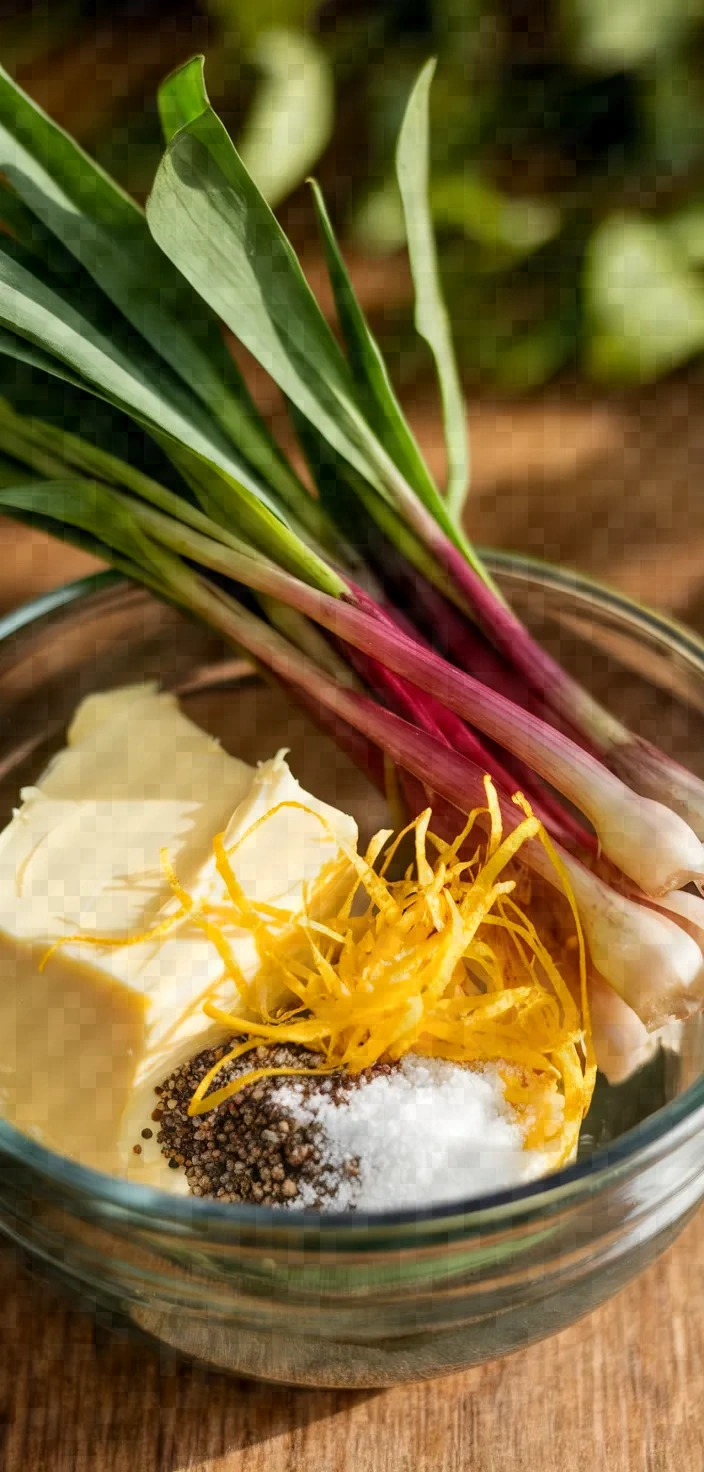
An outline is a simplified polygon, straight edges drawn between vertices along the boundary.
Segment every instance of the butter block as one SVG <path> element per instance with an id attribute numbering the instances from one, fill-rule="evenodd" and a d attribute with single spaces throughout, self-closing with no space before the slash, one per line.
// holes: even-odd
<path id="1" fill-rule="evenodd" d="M 195 898 L 224 903 L 227 893 L 213 861 L 212 836 L 224 831 L 228 847 L 240 844 L 231 860 L 247 897 L 296 911 L 307 887 L 316 884 L 319 904 L 333 906 L 336 896 L 324 881 L 341 842 L 356 847 L 355 821 L 302 791 L 281 753 L 255 769 L 229 755 L 181 712 L 175 699 L 151 686 L 137 686 L 87 698 L 78 710 L 68 733 L 68 742 L 33 788 L 22 793 L 22 805 L 0 838 L 0 1109 L 19 1127 L 52 1148 L 105 1170 L 133 1171 L 171 1187 L 154 1146 L 138 1158 L 131 1149 L 155 1102 L 153 1085 L 187 1057 L 212 1043 L 222 1032 L 202 1011 L 203 996 L 222 978 L 224 966 L 215 946 L 189 917 L 179 918 L 164 936 L 100 948 L 82 939 L 63 944 L 40 970 L 47 948 L 64 936 L 111 936 L 123 941 L 149 930 L 179 909 L 159 858 L 164 848 L 181 884 Z M 260 962 L 251 931 L 227 924 L 227 939 L 245 978 L 255 978 Z M 228 977 L 220 999 L 229 1007 L 239 1005 L 235 985 Z"/>

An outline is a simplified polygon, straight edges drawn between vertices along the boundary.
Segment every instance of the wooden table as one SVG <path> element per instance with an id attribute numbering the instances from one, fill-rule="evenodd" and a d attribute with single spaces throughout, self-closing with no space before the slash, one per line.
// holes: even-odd
<path id="1" fill-rule="evenodd" d="M 290 1391 L 240 1382 L 185 1366 L 106 1334 L 22 1274 L 7 1249 L 0 1253 L 0 1467 L 3 1472 L 283 1472 L 566 1472 L 597 1467 L 602 1472 L 701 1472 L 704 1467 L 704 1248 L 699 1217 L 659 1262 L 587 1321 L 513 1357 L 450 1379 L 380 1394 Z M 467 520 L 478 539 L 532 552 L 592 571 L 651 603 L 674 609 L 704 632 L 704 386 L 690 376 L 631 400 L 599 400 L 563 387 L 520 407 L 484 402 L 472 410 L 476 483 Z M 87 559 L 0 524 L 1 602 L 6 607 L 89 566 Z M 416 427 L 436 464 L 441 460 L 436 418 L 424 404 L 414 410 Z"/>

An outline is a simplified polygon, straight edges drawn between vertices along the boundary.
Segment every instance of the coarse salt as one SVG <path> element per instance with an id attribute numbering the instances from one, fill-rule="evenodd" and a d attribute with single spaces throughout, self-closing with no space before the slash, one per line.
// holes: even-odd
<path id="1" fill-rule="evenodd" d="M 513 1108 L 505 1099 L 503 1083 L 497 1068 L 487 1064 L 480 1071 L 446 1061 L 407 1055 L 395 1072 L 365 1080 L 336 1101 L 325 1089 L 306 1095 L 295 1077 L 277 1086 L 275 1099 L 303 1125 L 316 1124 L 321 1132 L 322 1169 L 317 1187 L 305 1182 L 292 1205 L 298 1208 L 317 1205 L 323 1195 L 325 1210 L 385 1210 L 420 1207 L 471 1198 L 530 1180 L 543 1173 L 546 1166 L 540 1152 L 523 1149 L 523 1133 Z"/>

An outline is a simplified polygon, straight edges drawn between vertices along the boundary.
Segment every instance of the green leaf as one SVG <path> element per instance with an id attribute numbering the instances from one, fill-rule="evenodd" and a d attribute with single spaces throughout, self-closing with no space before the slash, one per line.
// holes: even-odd
<path id="1" fill-rule="evenodd" d="M 588 328 L 588 365 L 594 376 L 605 381 L 652 381 L 704 349 L 704 286 L 659 227 L 639 217 L 621 216 L 606 220 L 592 236 L 585 267 L 585 292 Z"/>
<path id="2" fill-rule="evenodd" d="M 110 402 L 143 422 L 176 460 L 180 452 L 199 458 L 207 475 L 207 506 L 236 528 L 241 526 L 262 551 L 269 552 L 274 546 L 287 569 L 329 591 L 339 591 L 339 579 L 261 499 L 229 474 L 227 457 L 167 401 L 149 377 L 144 356 L 136 360 L 125 356 L 61 298 L 0 249 L 0 320 L 13 331 L 21 331 L 31 342 L 45 344 L 38 352 L 31 350 L 27 360 L 46 368 L 52 362 L 51 353 L 68 368 L 68 379 L 72 384 L 89 383 Z M 11 351 L 13 338 L 5 338 L 0 347 Z"/>
<path id="3" fill-rule="evenodd" d="M 163 250 L 264 367 L 290 401 L 328 443 L 377 492 L 411 521 L 421 521 L 419 499 L 365 418 L 352 372 L 319 308 L 286 237 L 241 162 L 229 136 L 209 104 L 203 81 L 202 59 L 197 58 L 164 84 L 178 94 L 184 111 L 194 100 L 194 78 L 199 82 L 201 111 L 173 138 L 159 168 L 146 212 L 151 228 Z M 461 549 L 484 578 L 488 577 L 442 498 L 426 484 L 427 497 L 435 496 L 432 514 L 446 535 Z"/>
<path id="4" fill-rule="evenodd" d="M 0 355 L 6 358 L 13 359 L 52 377 L 58 377 L 73 387 L 90 392 L 90 385 L 77 374 L 73 374 L 54 357 L 35 344 L 28 341 L 16 333 L 0 326 Z M 3 387 L 7 388 L 6 381 Z"/>
<path id="5" fill-rule="evenodd" d="M 176 135 L 198 117 L 208 104 L 204 87 L 204 57 L 196 56 L 170 74 L 160 85 L 157 94 L 158 109 L 165 142 L 169 144 Z"/>
<path id="6" fill-rule="evenodd" d="M 206 535 L 230 545 L 239 545 L 236 538 L 181 496 L 116 455 L 60 427 L 17 411 L 7 402 L 0 398 L 0 444 L 4 452 L 13 454 L 19 460 L 51 478 L 68 478 L 75 470 L 132 493 Z"/>
<path id="7" fill-rule="evenodd" d="M 82 265 L 118 309 L 208 409 L 231 439 L 230 464 L 233 473 L 251 482 L 253 470 L 289 504 L 298 504 L 302 489 L 262 423 L 210 312 L 154 244 L 141 209 L 69 136 L 41 111 L 0 67 L 0 172 L 7 177 L 27 207 Z"/>
<path id="8" fill-rule="evenodd" d="M 639 68 L 663 52 L 670 52 L 683 38 L 696 20 L 701 19 L 703 8 L 698 0 L 562 0 L 565 30 L 572 40 L 573 52 L 581 63 L 602 69 L 620 70 Z"/>
<path id="9" fill-rule="evenodd" d="M 177 539 L 174 544 L 166 537 L 166 546 L 176 545 L 183 555 L 198 559 L 197 533 L 256 559 L 248 539 L 251 529 L 243 519 L 244 542 L 227 533 L 180 497 L 112 456 L 57 428 L 17 414 L 0 399 L 0 447 L 49 479 L 22 485 L 22 489 L 7 496 L 5 502 L 21 510 L 69 524 L 95 536 L 118 551 L 151 566 L 157 555 L 150 536 L 143 536 L 152 529 L 140 500 L 122 495 L 125 487 L 160 510 L 161 521 Z M 315 556 L 304 545 L 296 557 L 291 556 L 291 536 L 273 516 L 269 539 L 273 557 L 282 565 L 300 574 L 309 558 L 310 579 L 335 596 L 345 592 L 345 584 L 326 566 L 319 572 Z M 73 467 L 111 481 L 109 486 L 92 479 L 74 478 Z"/>
<path id="10" fill-rule="evenodd" d="M 135 342 L 134 330 L 78 263 L 65 253 L 71 268 L 68 275 L 62 270 L 50 278 L 40 262 L 11 239 L 0 237 L 0 280 L 14 288 L 0 305 L 0 320 L 16 334 L 22 334 L 35 344 L 34 364 L 50 371 L 49 361 L 52 354 L 66 365 L 75 384 L 81 376 L 83 386 L 98 392 L 145 423 L 154 434 L 171 436 L 209 459 L 252 496 L 280 514 L 276 503 L 248 464 L 233 450 L 229 439 L 205 407 L 144 341 Z M 89 341 L 102 346 L 102 356 L 90 351 Z M 306 494 L 301 486 L 296 503 Z M 43 306 L 43 319 L 38 313 L 40 302 Z M 63 250 L 58 242 L 53 242 L 57 251 Z"/>
<path id="11" fill-rule="evenodd" d="M 0 500 L 0 513 L 17 523 L 38 530 L 59 541 L 76 547 L 103 562 L 109 564 L 132 580 L 146 584 L 162 597 L 168 596 L 159 580 L 144 572 L 141 567 L 88 533 L 35 512 L 18 509 L 9 502 L 4 505 Z M 21 482 L 17 476 L 14 481 L 2 479 L 1 485 L 10 487 Z"/>
<path id="12" fill-rule="evenodd" d="M 236 31 L 241 50 L 247 52 L 263 31 L 276 27 L 284 27 L 291 30 L 302 30 L 317 8 L 318 0 L 254 0 L 209 0 L 209 7 L 218 17 L 225 29 Z"/>
<path id="13" fill-rule="evenodd" d="M 442 402 L 448 465 L 447 502 L 454 516 L 461 512 L 469 487 L 469 451 L 465 405 L 452 341 L 449 318 L 442 294 L 429 201 L 429 94 L 436 63 L 430 61 L 422 70 L 410 95 L 397 144 L 396 171 L 403 204 L 410 261 L 416 294 L 415 321 L 417 330 L 429 345 L 436 364 Z"/>
<path id="14" fill-rule="evenodd" d="M 361 559 L 362 567 L 370 561 L 375 566 L 372 543 L 379 540 L 374 531 L 374 523 L 388 542 L 400 552 L 402 558 L 453 601 L 457 595 L 452 581 L 436 561 L 433 555 L 393 507 L 373 492 L 365 478 L 358 475 L 327 443 L 312 424 L 293 407 L 289 406 L 291 418 L 323 505 L 328 507 L 337 525 Z M 379 572 L 383 579 L 383 567 L 379 567 Z"/>
<path id="15" fill-rule="evenodd" d="M 50 478 L 61 477 L 70 472 L 70 468 L 55 446 L 43 440 L 41 434 L 37 433 L 33 421 L 24 419 L 15 413 L 6 401 L 0 400 L 0 445 L 4 455 L 13 457 L 16 462 L 20 462 L 34 472 Z"/>
<path id="16" fill-rule="evenodd" d="M 194 111 L 182 129 L 173 137 L 159 168 L 147 207 L 147 216 L 153 235 L 165 253 L 306 417 L 313 421 L 338 452 L 383 493 L 401 481 L 397 471 L 369 429 L 356 403 L 355 388 L 347 363 L 307 283 L 292 248 L 236 152 L 229 135 L 208 102 L 202 75 L 202 58 L 196 58 L 166 81 L 162 89 L 173 112 L 177 104 L 185 115 L 198 95 L 200 111 Z"/>
<path id="17" fill-rule="evenodd" d="M 503 390 L 511 394 L 525 394 L 541 386 L 577 355 L 578 335 L 574 321 L 569 313 L 543 319 L 516 333 L 496 351 L 491 365 L 492 377 Z"/>
<path id="18" fill-rule="evenodd" d="M 667 234 L 677 249 L 687 260 L 690 265 L 700 268 L 704 266 L 704 204 L 694 201 L 671 215 L 659 221 L 659 225 Z"/>
<path id="19" fill-rule="evenodd" d="M 381 255 L 394 253 L 406 245 L 407 239 L 403 207 L 397 181 L 394 177 L 375 187 L 354 204 L 347 222 L 345 234 L 352 244 L 365 251 L 377 253 Z"/>
<path id="20" fill-rule="evenodd" d="M 254 543 L 257 548 L 292 573 L 333 596 L 339 596 L 346 591 L 345 584 L 319 553 L 299 536 L 295 527 L 286 525 L 264 506 L 239 497 L 236 527 L 239 536 Z M 230 503 L 237 496 L 238 486 L 221 472 L 217 472 L 200 456 L 184 446 L 172 449 L 171 458 L 202 504 L 209 509 L 215 520 L 223 519 L 226 526 L 232 522 Z M 317 513 L 322 514 L 317 502 L 311 501 Z"/>
<path id="21" fill-rule="evenodd" d="M 355 294 L 329 218 L 322 194 L 316 182 L 312 181 L 313 196 L 323 240 L 328 272 L 333 290 L 339 322 L 359 397 L 366 416 L 380 440 L 409 483 L 425 502 L 435 508 L 438 492 L 397 399 L 380 349 L 371 331 Z"/>
<path id="22" fill-rule="evenodd" d="M 34 478 L 32 471 L 11 458 L 6 454 L 0 454 L 0 488 L 14 486 L 21 483 L 25 480 L 30 480 Z"/>
<path id="23" fill-rule="evenodd" d="M 0 490 L 0 507 L 19 511 L 30 517 L 38 517 L 72 527 L 86 533 L 101 544 L 129 558 L 136 565 L 142 566 L 149 572 L 158 575 L 160 570 L 159 549 L 142 530 L 127 501 L 114 491 L 96 482 L 76 478 L 68 479 L 30 481 Z"/>
<path id="24" fill-rule="evenodd" d="M 261 32 L 249 57 L 263 74 L 238 143 L 240 157 L 266 200 L 274 208 L 302 183 L 325 149 L 332 133 L 334 108 L 333 80 L 331 67 L 322 48 L 312 37 L 291 30 L 278 29 Z"/>
<path id="25" fill-rule="evenodd" d="M 154 441 L 197 494 L 202 504 L 223 527 L 246 526 L 254 541 L 265 550 L 276 544 L 289 570 L 333 592 L 333 582 L 327 564 L 305 544 L 312 534 L 320 544 L 329 543 L 332 547 L 334 534 L 322 510 L 306 491 L 301 490 L 311 510 L 299 527 L 294 516 L 290 527 L 282 520 L 278 509 L 271 510 L 264 497 L 253 494 L 222 467 L 215 468 L 208 458 L 187 443 L 182 444 L 151 421 L 143 420 Z M 14 359 L 90 394 L 97 392 L 95 386 L 71 371 L 41 348 L 0 327 L 0 354 Z M 140 472 L 122 458 L 113 462 L 121 470 L 112 477 L 118 484 L 134 486 L 143 479 Z M 93 473 L 98 473 L 98 457 L 105 454 L 82 441 L 87 452 L 79 463 Z M 104 393 L 105 401 L 123 410 L 127 407 Z M 113 426 L 100 424 L 110 441 Z M 134 440 L 134 427 L 122 436 Z M 39 395 L 37 408 L 44 410 L 43 396 Z M 183 474 L 186 465 L 192 473 Z M 142 451 L 150 447 L 146 441 Z M 81 420 L 88 416 L 84 410 Z"/>
<path id="26" fill-rule="evenodd" d="M 650 177 L 678 178 L 688 191 L 698 185 L 702 138 L 701 125 L 704 89 L 700 60 L 694 48 L 680 48 L 674 56 L 666 54 L 639 80 L 640 126 L 649 153 L 648 166 Z"/>
<path id="27" fill-rule="evenodd" d="M 118 345 L 53 287 L 48 286 L 0 242 L 0 322 L 13 333 L 23 336 L 37 347 L 43 363 L 53 356 L 68 368 L 73 379 L 82 379 L 140 420 L 192 447 L 228 472 L 230 468 L 228 445 L 203 409 L 190 403 L 187 392 L 148 352 L 136 353 Z"/>
<path id="28" fill-rule="evenodd" d="M 70 460 L 71 464 L 85 470 L 91 476 L 127 485 L 133 477 L 150 479 L 169 489 L 178 499 L 195 507 L 183 479 L 155 438 L 132 418 L 100 397 L 88 386 L 77 387 L 69 383 L 66 376 L 58 377 L 41 368 L 19 361 L 16 345 L 21 344 L 29 350 L 29 344 L 0 328 L 0 354 L 5 354 L 5 335 L 13 344 L 9 356 L 14 360 L 0 365 L 0 388 L 15 414 L 35 425 L 40 421 L 42 437 L 53 434 L 81 446 L 81 454 L 113 459 L 120 468 L 120 475 L 109 476 L 104 468 L 91 467 L 82 461 Z M 60 366 L 55 359 L 48 360 L 58 370 Z M 221 526 L 220 536 L 230 535 Z M 59 453 L 69 460 L 64 448 Z"/>
<path id="29" fill-rule="evenodd" d="M 114 404 L 108 397 L 99 395 L 94 386 L 39 347 L 5 328 L 0 327 L 0 355 L 23 367 L 13 381 L 8 368 L 2 376 L 2 386 L 13 402 L 15 408 L 26 414 L 28 408 L 41 414 L 56 413 L 57 406 L 61 408 L 60 421 L 62 425 L 67 413 L 100 439 L 101 443 L 121 448 L 123 441 L 132 455 L 135 445 L 143 464 L 149 450 L 157 451 L 156 437 L 140 436 L 139 427 L 129 416 L 123 417 L 121 412 L 113 413 Z M 127 486 L 135 473 L 134 467 L 122 460 L 124 469 L 119 481 Z M 55 378 L 68 387 L 69 395 L 58 395 L 51 383 Z M 174 448 L 173 440 L 165 440 L 167 456 Z M 168 470 L 168 459 L 164 463 Z"/>
<path id="30" fill-rule="evenodd" d="M 25 204 L 13 188 L 6 182 L 0 180 L 0 221 L 13 239 L 18 242 L 27 253 L 35 257 L 49 273 L 55 274 L 59 265 L 58 257 L 65 257 L 62 247 Z"/>
<path id="31" fill-rule="evenodd" d="M 555 236 L 560 224 L 560 212 L 554 205 L 543 200 L 511 197 L 500 192 L 488 181 L 466 169 L 460 173 L 446 174 L 433 179 L 430 189 L 431 212 L 436 225 L 456 228 L 490 252 L 498 253 L 504 264 L 507 257 L 520 258 L 538 249 Z"/>
<path id="32" fill-rule="evenodd" d="M 43 532 L 48 536 L 77 547 L 101 561 L 110 565 L 125 576 L 148 587 L 160 598 L 170 602 L 185 603 L 172 586 L 164 580 L 165 565 L 160 568 L 160 572 L 145 567 L 119 552 L 98 537 L 67 522 L 55 520 L 35 509 L 24 509 L 13 504 L 15 490 L 21 485 L 18 477 L 15 483 L 2 477 L 0 484 L 13 492 L 5 504 L 0 497 L 0 512 L 18 523 Z"/>

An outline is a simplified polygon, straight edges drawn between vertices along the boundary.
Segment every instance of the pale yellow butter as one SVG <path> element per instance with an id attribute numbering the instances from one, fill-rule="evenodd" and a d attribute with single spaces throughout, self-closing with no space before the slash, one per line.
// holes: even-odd
<path id="1" fill-rule="evenodd" d="M 355 821 L 302 791 L 280 753 L 255 770 L 231 756 L 182 714 L 175 699 L 145 685 L 91 697 L 78 709 L 67 743 L 35 787 L 24 792 L 22 806 L 0 838 L 0 1108 L 20 1128 L 54 1149 L 106 1170 L 137 1171 L 144 1179 L 178 1189 L 181 1173 L 166 1171 L 155 1141 L 143 1143 L 140 1157 L 131 1149 L 156 1102 L 152 1088 L 175 1066 L 222 1035 L 202 1012 L 203 996 L 224 973 L 215 945 L 188 920 L 179 920 L 163 938 L 109 948 L 72 941 L 54 953 L 42 973 L 38 966 L 49 945 L 64 936 L 106 934 L 125 938 L 148 930 L 176 907 L 158 855 L 165 848 L 181 883 L 195 897 L 226 898 L 212 855 L 213 835 L 224 830 L 228 847 L 238 843 L 258 819 L 263 820 L 232 858 L 246 896 L 295 911 L 338 852 L 338 840 L 356 847 Z M 250 932 L 228 927 L 228 940 L 245 977 L 255 977 L 260 961 Z M 236 988 L 229 978 L 220 989 L 223 1003 L 237 1005 Z"/>

